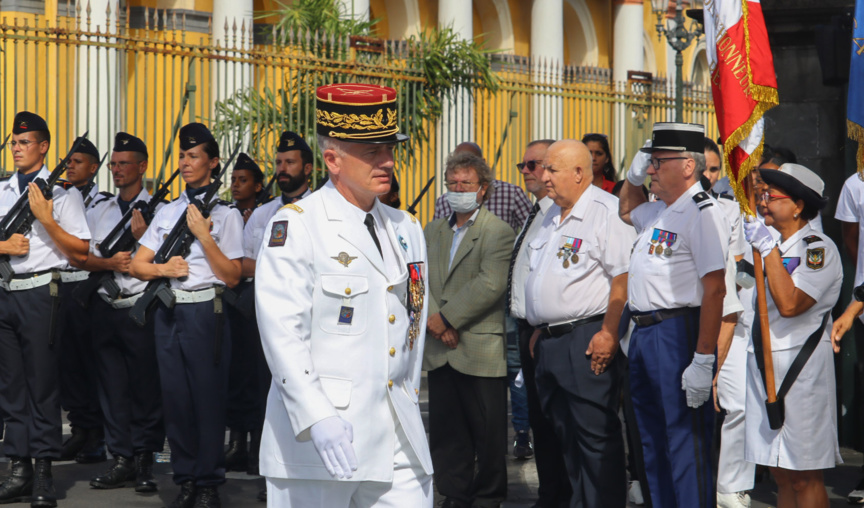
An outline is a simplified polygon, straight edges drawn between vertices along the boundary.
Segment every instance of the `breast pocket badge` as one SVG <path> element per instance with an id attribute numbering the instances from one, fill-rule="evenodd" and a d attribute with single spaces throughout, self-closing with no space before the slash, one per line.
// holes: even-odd
<path id="1" fill-rule="evenodd" d="M 353 319 L 354 309 L 353 307 L 343 305 L 340 310 L 338 321 L 338 324 L 350 325 Z"/>

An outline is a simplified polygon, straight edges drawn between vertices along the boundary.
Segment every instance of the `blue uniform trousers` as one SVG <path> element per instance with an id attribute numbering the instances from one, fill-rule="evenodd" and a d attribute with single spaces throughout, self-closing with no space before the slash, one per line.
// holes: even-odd
<path id="1" fill-rule="evenodd" d="M 103 416 L 98 393 L 98 383 L 91 325 L 91 312 L 82 308 L 72 296 L 73 292 L 83 281 L 60 283 L 60 303 L 57 320 L 55 327 L 60 349 L 60 398 L 62 408 L 68 411 L 68 419 L 71 425 L 83 429 L 97 429 L 103 427 Z M 94 295 L 90 302 L 101 299 Z"/>
<path id="2" fill-rule="evenodd" d="M 215 348 L 217 333 L 217 322 L 213 301 L 177 304 L 171 310 L 159 305 L 154 315 L 154 327 L 157 357 L 161 383 L 165 428 L 171 450 L 171 463 L 176 485 L 192 480 L 198 486 L 216 486 L 225 482 L 224 451 L 228 372 L 230 357 L 230 338 L 227 321 L 222 323 L 221 350 L 217 363 Z"/>
<path id="3" fill-rule="evenodd" d="M 713 406 L 710 400 L 697 409 L 687 407 L 681 379 L 684 370 L 691 363 L 695 350 L 699 324 L 699 309 L 694 309 L 691 313 L 671 318 L 649 326 L 636 326 L 632 334 L 629 351 L 630 363 L 630 391 L 643 448 L 646 481 L 653 506 L 667 508 L 706 508 L 716 506 L 712 464 Z"/>
<path id="4" fill-rule="evenodd" d="M 272 378 L 264 353 L 255 316 L 248 319 L 231 305 L 226 305 L 225 309 L 231 332 L 231 362 L 229 372 L 227 418 L 227 425 L 232 431 L 241 432 L 260 431 L 263 427 L 266 409 L 266 402 Z"/>
<path id="5" fill-rule="evenodd" d="M 12 457 L 59 458 L 61 448 L 62 430 L 58 377 L 59 345 L 56 340 L 52 343 L 49 337 L 53 311 L 53 300 L 49 292 L 49 285 L 15 292 L 0 289 L 0 407 L 3 407 L 6 430 L 3 445 L 4 455 Z"/>
<path id="6" fill-rule="evenodd" d="M 107 446 L 112 455 L 132 456 L 139 453 L 161 451 L 164 440 L 160 383 L 155 351 L 152 317 L 144 327 L 135 326 L 129 315 L 129 309 L 115 309 L 96 295 L 91 301 L 90 306 L 93 319 L 93 343 L 98 376 L 100 401 L 105 415 L 105 433 Z"/>

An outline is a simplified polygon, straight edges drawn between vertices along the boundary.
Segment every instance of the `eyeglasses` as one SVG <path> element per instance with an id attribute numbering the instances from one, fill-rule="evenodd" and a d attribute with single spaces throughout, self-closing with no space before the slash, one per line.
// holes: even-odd
<path id="1" fill-rule="evenodd" d="M 28 140 L 24 140 L 16 141 L 18 140 L 14 140 L 10 142 L 9 143 L 11 147 L 21 146 L 23 149 L 27 149 L 27 147 L 35 143 L 34 141 Z"/>
<path id="2" fill-rule="evenodd" d="M 479 185 L 479 182 L 473 182 L 451 181 L 446 181 L 445 184 L 448 190 L 454 190 L 460 188 L 467 189 L 469 190 L 475 186 Z"/>
<path id="3" fill-rule="evenodd" d="M 666 158 L 654 158 L 650 159 L 650 161 L 655 170 L 659 170 L 662 163 L 666 161 L 675 160 L 685 160 L 689 157 L 668 157 Z"/>
<path id="4" fill-rule="evenodd" d="M 769 203 L 775 200 L 784 199 L 793 199 L 789 196 L 785 195 L 771 194 L 765 191 L 761 196 L 761 200 L 766 203 Z"/>
<path id="5" fill-rule="evenodd" d="M 536 168 L 538 166 L 542 167 L 542 160 L 531 160 L 521 163 L 517 163 L 516 166 L 520 172 L 527 166 L 528 170 L 533 172 Z"/>

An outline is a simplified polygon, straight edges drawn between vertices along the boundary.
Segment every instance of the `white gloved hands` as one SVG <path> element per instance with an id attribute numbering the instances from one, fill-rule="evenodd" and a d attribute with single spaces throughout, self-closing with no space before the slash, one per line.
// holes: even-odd
<path id="1" fill-rule="evenodd" d="M 755 248 L 758 250 L 763 258 L 767 256 L 773 249 L 776 245 L 776 241 L 766 226 L 754 216 L 748 216 L 743 224 L 745 236 L 746 240 Z"/>
<path id="2" fill-rule="evenodd" d="M 647 175 L 648 166 L 650 166 L 651 154 L 640 151 L 637 152 L 632 161 L 627 176 L 627 180 L 635 186 L 643 186 Z M 651 140 L 646 140 L 646 141 L 642 148 L 652 147 L 652 143 Z"/>
<path id="3" fill-rule="evenodd" d="M 353 473 L 358 468 L 357 461 L 352 445 L 353 439 L 353 427 L 349 422 L 337 416 L 332 416 L 313 424 L 310 428 L 311 439 L 328 472 L 335 477 L 352 479 Z"/>
<path id="4" fill-rule="evenodd" d="M 714 354 L 710 355 L 695 353 L 693 360 L 689 366 L 684 370 L 682 377 L 682 388 L 686 393 L 686 397 L 687 405 L 692 408 L 698 408 L 708 400 L 712 395 Z"/>

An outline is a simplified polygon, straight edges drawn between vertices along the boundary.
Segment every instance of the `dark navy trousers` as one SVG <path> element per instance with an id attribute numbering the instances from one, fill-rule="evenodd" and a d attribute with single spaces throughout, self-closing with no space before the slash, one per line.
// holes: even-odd
<path id="1" fill-rule="evenodd" d="M 91 324 L 91 309 L 83 309 L 71 295 L 81 281 L 60 283 L 60 305 L 57 318 L 56 329 L 60 350 L 60 398 L 62 408 L 68 411 L 68 419 L 71 425 L 83 429 L 94 429 L 103 427 L 103 416 L 98 393 L 98 383 Z M 91 298 L 90 303 L 101 299 L 95 295 Z"/>
<path id="2" fill-rule="evenodd" d="M 231 346 L 227 320 L 222 322 L 221 349 L 217 359 L 216 351 L 217 323 L 213 300 L 199 303 L 176 304 L 171 310 L 159 305 L 154 315 L 154 328 L 162 394 L 165 428 L 171 450 L 171 463 L 176 485 L 192 480 L 198 486 L 216 486 L 225 482 L 224 449 L 228 373 Z"/>
<path id="3" fill-rule="evenodd" d="M 260 431 L 263 427 L 266 409 L 266 402 L 272 378 L 262 347 L 256 319 L 254 315 L 249 319 L 245 317 L 231 305 L 226 305 L 225 308 L 231 331 L 231 362 L 229 374 L 227 425 L 232 431 L 243 432 Z"/>
<path id="4" fill-rule="evenodd" d="M 543 412 L 552 425 L 560 443 L 572 492 L 569 507 L 574 508 L 624 508 L 627 491 L 624 444 L 618 412 L 621 390 L 621 355 L 617 354 L 601 375 L 595 375 L 591 369 L 591 356 L 584 355 L 592 338 L 601 328 L 603 322 L 598 321 L 579 326 L 563 336 L 552 338 L 541 334 L 535 348 L 536 369 L 535 373 L 537 390 Z"/>
<path id="5" fill-rule="evenodd" d="M 62 435 L 58 372 L 59 356 L 59 345 L 56 339 L 52 345 L 49 335 L 53 309 L 49 286 L 45 285 L 34 289 L 12 292 L 0 289 L 0 405 L 3 409 L 6 428 L 3 449 L 6 456 L 57 459 L 60 455 Z"/>
<path id="6" fill-rule="evenodd" d="M 164 440 L 160 384 L 153 332 L 153 319 L 149 320 L 145 327 L 138 327 L 129 316 L 129 309 L 114 309 L 97 295 L 90 304 L 93 320 L 93 345 L 99 380 L 99 396 L 105 417 L 106 443 L 112 455 L 132 456 L 139 453 L 161 451 Z"/>
<path id="7" fill-rule="evenodd" d="M 650 326 L 635 326 L 629 347 L 630 391 L 643 448 L 646 478 L 653 506 L 667 508 L 706 508 L 716 506 L 712 453 L 714 414 L 711 399 L 695 410 L 687 406 L 681 380 L 684 369 L 691 363 L 695 350 L 699 325 L 699 311 L 695 309 L 691 313 L 671 318 Z"/>

